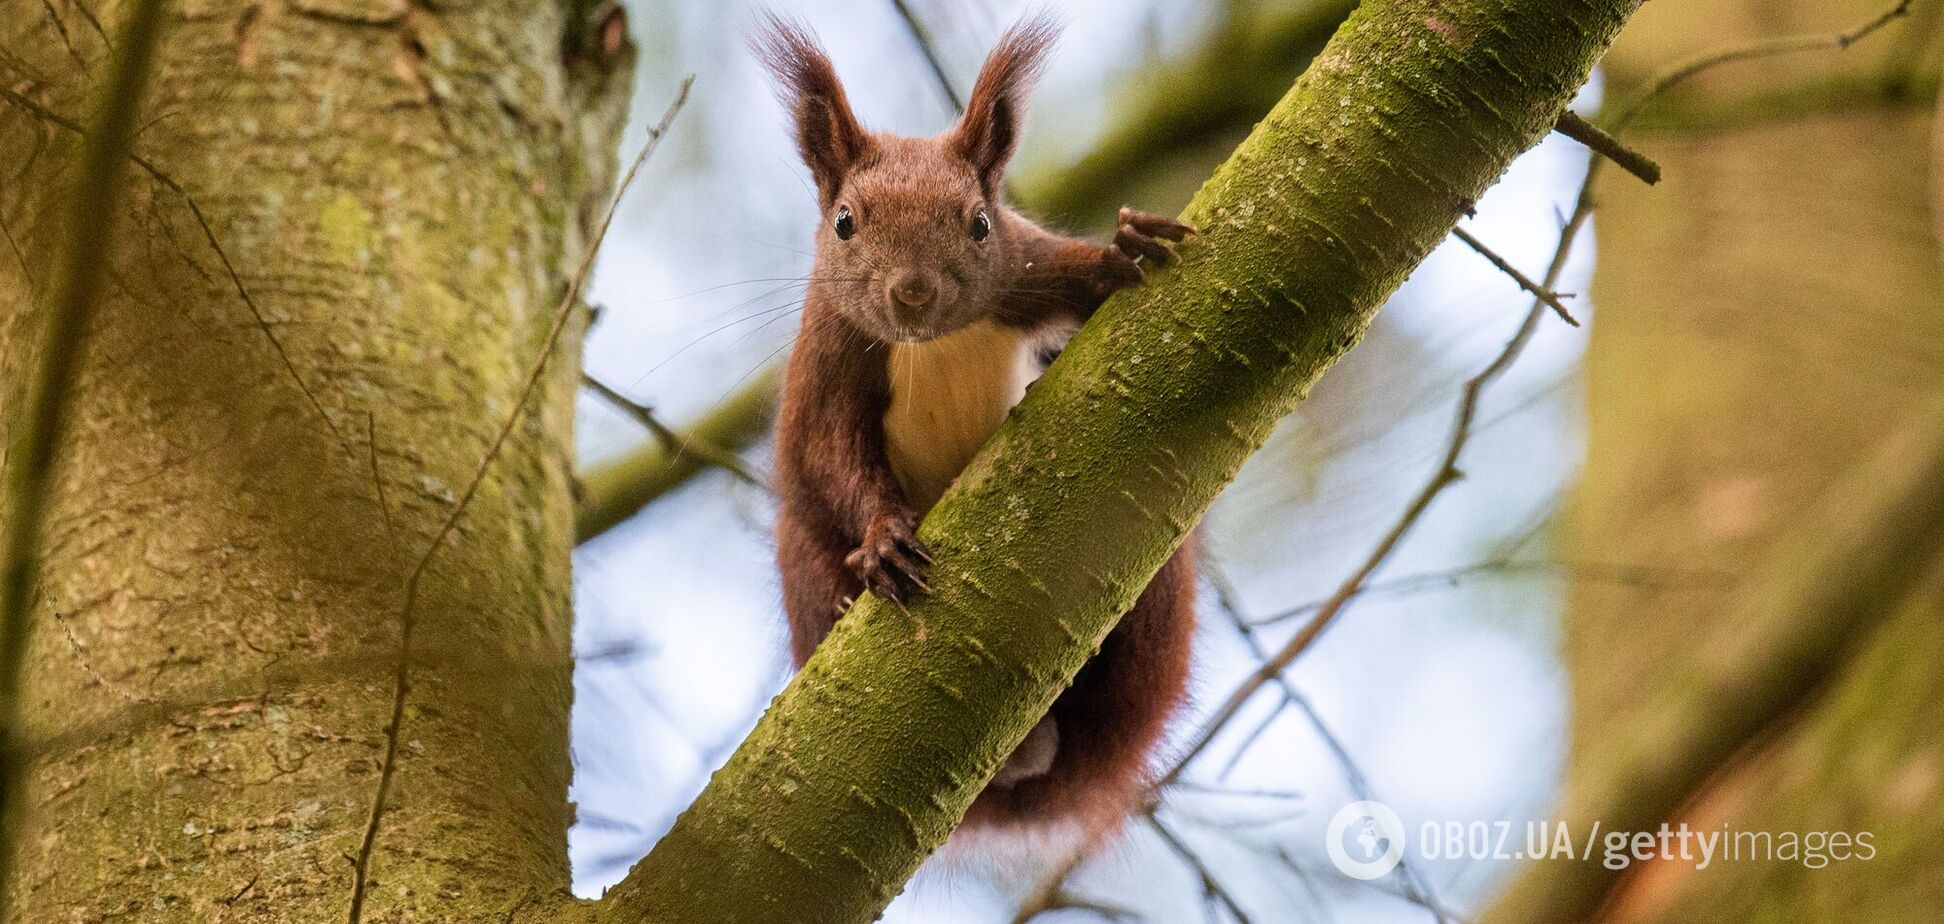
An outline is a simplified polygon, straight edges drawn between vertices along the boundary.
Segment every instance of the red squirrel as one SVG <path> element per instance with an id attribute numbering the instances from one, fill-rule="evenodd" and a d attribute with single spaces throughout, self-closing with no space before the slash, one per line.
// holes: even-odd
<path id="1" fill-rule="evenodd" d="M 898 604 L 923 591 L 930 553 L 914 534 L 921 519 L 1019 400 L 1044 361 L 1112 292 L 1143 281 L 1143 263 L 1165 264 L 1192 227 L 1123 207 L 1113 241 L 1105 245 L 1048 231 L 1001 202 L 1002 174 L 1015 150 L 1029 86 L 1040 71 L 1058 31 L 1042 17 L 1025 20 L 1007 32 L 987 57 L 958 123 L 940 136 L 922 138 L 867 131 L 858 121 L 828 57 L 806 29 L 771 16 L 751 43 L 776 80 L 823 215 L 799 334 L 789 361 L 776 434 L 777 544 L 794 664 L 801 668 L 853 599 L 867 589 Z M 1194 618 L 1192 554 L 1185 549 L 1166 564 L 1073 682 L 1002 767 L 968 813 L 967 825 L 1027 825 L 1066 819 L 1108 823 L 1124 815 L 1149 774 L 1150 755 L 1185 691 Z"/>

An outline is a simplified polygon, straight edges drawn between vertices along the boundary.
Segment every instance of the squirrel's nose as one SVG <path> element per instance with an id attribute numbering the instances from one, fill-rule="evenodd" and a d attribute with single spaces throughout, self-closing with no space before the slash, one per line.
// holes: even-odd
<path id="1" fill-rule="evenodd" d="M 923 308 L 932 302 L 936 293 L 936 286 L 928 276 L 914 272 L 906 272 L 894 279 L 891 288 L 892 298 L 901 306 L 911 308 Z"/>

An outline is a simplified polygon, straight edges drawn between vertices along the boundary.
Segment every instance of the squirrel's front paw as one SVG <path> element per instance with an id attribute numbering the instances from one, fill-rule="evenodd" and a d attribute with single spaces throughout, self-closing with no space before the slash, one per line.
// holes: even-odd
<path id="1" fill-rule="evenodd" d="M 1180 242 L 1197 230 L 1174 219 L 1123 207 L 1118 214 L 1116 234 L 1111 244 L 1104 248 L 1103 261 L 1106 274 L 1102 288 L 1108 291 L 1139 283 L 1145 276 L 1140 260 L 1163 266 L 1172 260 L 1174 253 L 1162 240 Z"/>
<path id="2" fill-rule="evenodd" d="M 873 520 L 867 528 L 861 545 L 846 557 L 845 563 L 868 589 L 895 603 L 904 603 L 907 588 L 927 593 L 929 588 L 925 581 L 925 572 L 932 559 L 931 553 L 915 536 L 914 524 L 908 516 L 886 515 Z"/>

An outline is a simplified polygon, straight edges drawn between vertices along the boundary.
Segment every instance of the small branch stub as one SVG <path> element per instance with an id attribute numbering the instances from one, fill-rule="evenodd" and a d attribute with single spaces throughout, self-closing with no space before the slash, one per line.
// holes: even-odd
<path id="1" fill-rule="evenodd" d="M 1555 125 L 1555 130 L 1605 157 L 1648 184 L 1658 184 L 1662 174 L 1661 167 L 1652 159 L 1628 147 L 1611 134 L 1568 109 L 1562 112 Z"/>

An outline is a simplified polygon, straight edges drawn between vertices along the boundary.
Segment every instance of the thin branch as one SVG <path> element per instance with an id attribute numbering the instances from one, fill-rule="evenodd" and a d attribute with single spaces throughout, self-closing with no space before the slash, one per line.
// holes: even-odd
<path id="1" fill-rule="evenodd" d="M 660 445 L 672 464 L 688 453 L 712 465 L 725 469 L 745 483 L 768 490 L 767 480 L 751 472 L 736 454 L 695 435 L 682 435 L 663 422 L 651 407 L 638 403 L 584 371 L 582 378 L 583 384 L 615 408 L 627 414 L 648 430 Z"/>
<path id="2" fill-rule="evenodd" d="M 1222 786 L 1213 786 L 1189 780 L 1182 780 L 1173 785 L 1172 791 L 1187 791 L 1205 795 L 1250 799 L 1266 799 L 1284 801 L 1296 801 L 1305 798 L 1302 793 L 1292 790 Z"/>
<path id="3" fill-rule="evenodd" d="M 1274 679 L 1284 695 L 1277 712 L 1286 707 L 1294 707 L 1303 714 L 1320 740 L 1331 753 L 1354 796 L 1361 801 L 1378 801 L 1366 776 L 1338 737 L 1315 708 L 1313 703 L 1279 672 Z M 1260 623 L 1252 622 L 1243 615 L 1236 592 L 1219 569 L 1210 568 L 1207 576 L 1216 590 L 1216 602 L 1243 640 L 1253 658 L 1260 663 L 1268 656 L 1255 629 Z M 1408 899 L 1431 911 L 1438 924 L 1446 924 L 1451 919 L 1434 890 L 1406 858 L 1400 857 L 1398 871 L 1404 882 Z"/>
<path id="4" fill-rule="evenodd" d="M 75 0 L 71 5 L 78 10 L 102 42 L 104 47 L 112 53 L 113 49 L 113 44 L 108 33 L 99 19 L 84 0 Z M 140 135 L 139 128 L 135 134 Z"/>
<path id="5" fill-rule="evenodd" d="M 1555 125 L 1555 131 L 1582 144 L 1589 149 L 1604 156 L 1649 185 L 1657 184 L 1662 176 L 1661 167 L 1652 159 L 1628 147 L 1611 134 L 1588 121 L 1569 108 L 1561 114 Z"/>
<path id="6" fill-rule="evenodd" d="M 1552 309 L 1559 318 L 1572 327 L 1581 327 L 1580 323 L 1569 311 L 1561 301 L 1561 295 L 1531 279 L 1461 226 L 1453 226 L 1452 235 L 1467 245 L 1498 269 L 1510 277 L 1524 290 Z"/>
<path id="7" fill-rule="evenodd" d="M 1276 704 L 1244 737 L 1216 775 L 1217 781 L 1225 781 L 1262 736 L 1266 733 L 1292 704 L 1294 697 L 1286 685 L 1283 694 Z M 1259 651 L 1256 655 L 1259 659 L 1263 655 Z"/>
<path id="8" fill-rule="evenodd" d="M 1063 899 L 1070 895 L 1066 884 L 1084 863 L 1117 833 L 1117 827 L 1093 825 L 1084 833 L 1080 842 L 1067 852 L 1023 899 L 1010 924 L 1027 924 L 1039 916 L 1063 908 Z"/>
<path id="9" fill-rule="evenodd" d="M 631 517 L 648 504 L 686 483 L 688 479 L 710 465 L 698 452 L 668 453 L 659 442 L 645 444 L 620 459 L 602 463 L 576 473 L 580 489 L 575 511 L 577 544 L 588 542 Z M 766 431 L 776 399 L 780 371 L 773 366 L 765 366 L 752 380 L 736 388 L 708 412 L 676 433 L 679 446 L 718 448 L 724 456 L 735 456 L 730 447 L 750 444 Z"/>
<path id="10" fill-rule="evenodd" d="M 390 721 L 385 730 L 386 747 L 372 809 L 354 862 L 354 881 L 348 917 L 350 924 L 360 924 L 369 878 L 370 861 L 380 829 L 391 782 L 395 774 L 402 723 L 410 687 L 410 668 L 416 606 L 421 582 L 438 550 L 456 527 L 527 408 L 573 312 L 620 203 L 687 100 L 695 78 L 691 76 L 683 80 L 677 94 L 621 180 L 551 320 L 550 326 L 513 406 L 477 466 L 470 480 L 414 565 L 406 581 L 399 619 L 401 638 Z"/>
<path id="11" fill-rule="evenodd" d="M 1722 582 L 1734 577 L 1728 572 L 1705 569 L 1671 569 L 1602 563 L 1583 564 L 1567 561 L 1520 561 L 1495 559 L 1458 567 L 1417 573 L 1386 581 L 1366 583 L 1358 596 L 1378 594 L 1405 595 L 1439 587 L 1456 586 L 1462 579 L 1483 574 L 1511 574 L 1565 572 L 1569 580 L 1653 588 L 1685 586 L 1674 577 L 1691 578 L 1693 583 Z M 1316 600 L 1297 605 L 1254 620 L 1250 626 L 1257 629 L 1317 612 L 1327 600 Z"/>
<path id="12" fill-rule="evenodd" d="M 1150 826 L 1199 878 L 1205 895 L 1225 908 L 1239 924 L 1252 924 L 1252 920 L 1215 876 L 1198 854 L 1191 848 L 1154 813 L 1150 812 L 1145 819 Z"/>
<path id="13" fill-rule="evenodd" d="M 1651 101 L 1676 85 L 1716 67 L 1736 62 L 1816 50 L 1844 50 L 1909 13 L 1913 0 L 1900 0 L 1884 11 L 1852 29 L 1832 34 L 1788 36 L 1753 42 L 1710 53 L 1705 53 L 1670 66 L 1648 80 L 1632 102 L 1618 110 L 1608 130 L 1616 135 L 1628 128 Z"/>
<path id="14" fill-rule="evenodd" d="M 0 564 L 0 919 L 10 918 L 6 906 L 15 846 L 24 815 L 25 758 L 18 745 L 19 703 L 40 567 L 45 514 L 69 414 L 68 401 L 78 382 L 91 318 L 107 265 L 124 185 L 126 147 L 142 103 L 165 19 L 162 0 L 138 0 L 128 15 L 122 54 L 116 55 L 84 145 L 80 182 L 73 184 L 62 243 L 35 364 L 16 421 L 4 488 L 5 548 Z"/>
<path id="15" fill-rule="evenodd" d="M 78 51 L 73 43 L 71 35 L 64 21 L 54 7 L 51 0 L 42 0 L 42 6 L 47 18 L 55 28 L 67 53 L 76 63 L 84 74 L 90 71 L 89 63 Z"/>
<path id="16" fill-rule="evenodd" d="M 0 237 L 4 237 L 9 249 L 20 269 L 22 277 L 26 284 L 25 290 L 30 300 L 40 289 L 40 283 L 35 277 L 29 261 L 16 238 L 5 221 L 4 215 L 0 215 Z"/>
<path id="17" fill-rule="evenodd" d="M 1068 893 L 1060 893 L 1049 906 L 1037 910 L 1035 914 L 1063 911 L 1077 911 L 1090 913 L 1108 921 L 1138 921 L 1143 918 L 1139 913 L 1131 909 Z"/>
<path id="18" fill-rule="evenodd" d="M 936 51 L 934 42 L 928 31 L 905 0 L 890 0 L 893 6 L 909 32 L 932 72 L 937 88 L 950 105 L 955 114 L 964 110 L 964 102 L 950 80 Z"/>

